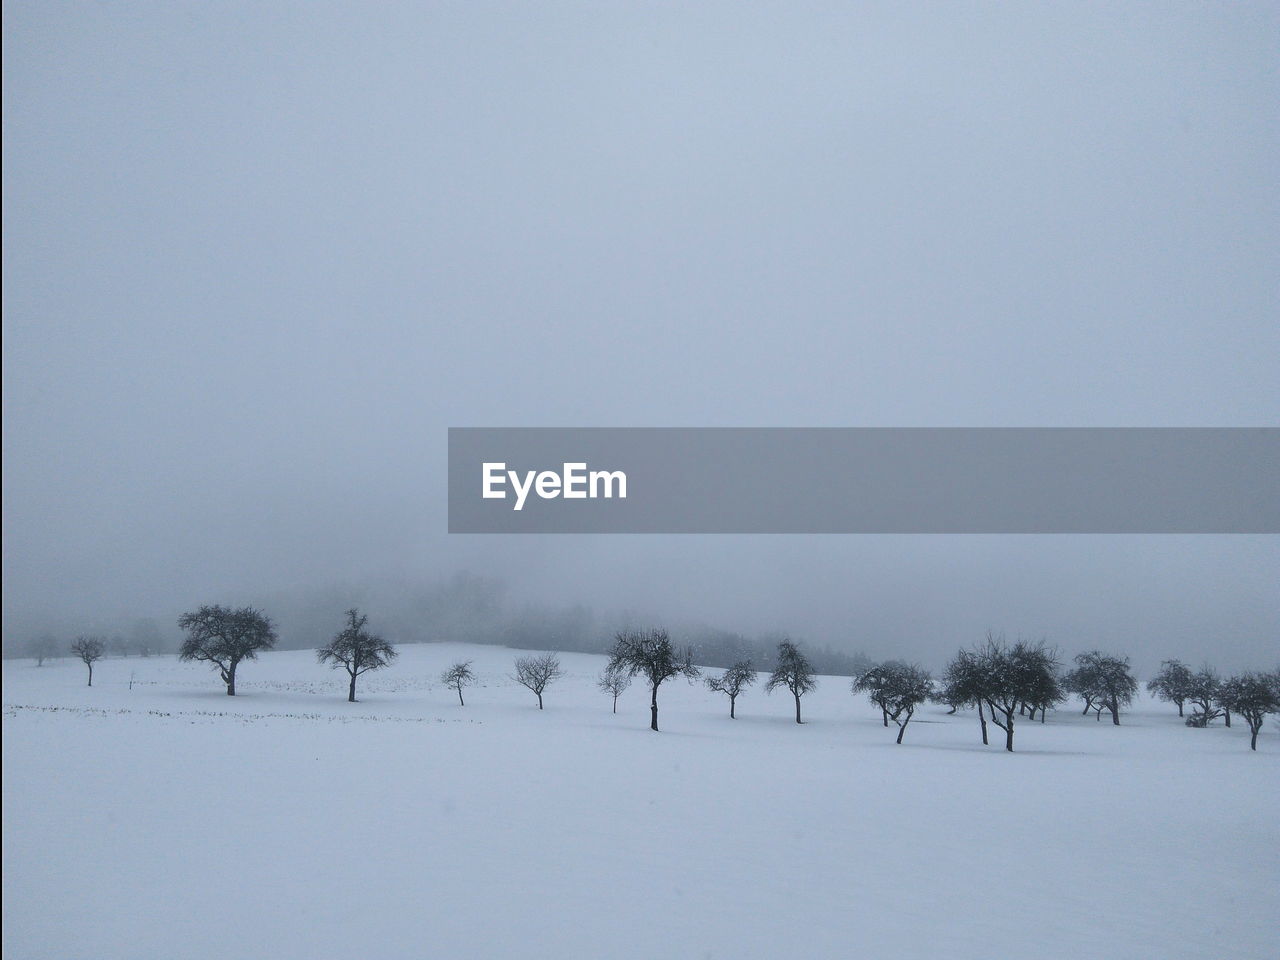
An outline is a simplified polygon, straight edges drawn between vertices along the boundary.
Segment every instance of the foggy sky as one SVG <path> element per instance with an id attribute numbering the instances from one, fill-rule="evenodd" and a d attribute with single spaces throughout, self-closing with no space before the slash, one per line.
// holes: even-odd
<path id="1" fill-rule="evenodd" d="M 445 534 L 445 445 L 448 426 L 1248 426 L 1280 423 L 1280 76 L 1275 67 L 1280 15 L 1275 5 L 663 4 L 111 4 L 23 2 L 4 6 L 3 573 L 5 624 L 123 615 L 171 617 L 191 606 L 334 583 L 411 582 L 463 569 L 506 578 L 515 597 L 702 620 L 742 631 L 786 629 L 832 645 L 931 659 L 992 629 L 1132 653 L 1271 667 L 1280 655 L 1280 542 L 1267 536 L 451 537 Z"/>

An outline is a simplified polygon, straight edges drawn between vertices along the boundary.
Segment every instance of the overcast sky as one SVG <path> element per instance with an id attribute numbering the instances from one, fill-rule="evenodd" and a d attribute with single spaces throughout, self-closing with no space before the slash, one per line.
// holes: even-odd
<path id="1" fill-rule="evenodd" d="M 1277 537 L 451 537 L 445 534 L 444 459 L 447 426 L 1230 426 L 1280 423 L 1280 6 L 1247 4 L 576 4 L 56 3 L 6 2 L 3 25 L 4 617 L 155 615 L 309 585 L 428 578 L 460 568 L 507 578 L 516 596 L 699 619 L 742 630 L 783 628 L 829 644 L 930 659 L 992 629 L 1048 637 L 1069 650 L 1106 645 L 1148 663 L 1165 655 L 1268 667 L 1280 657 L 1280 544 Z"/>

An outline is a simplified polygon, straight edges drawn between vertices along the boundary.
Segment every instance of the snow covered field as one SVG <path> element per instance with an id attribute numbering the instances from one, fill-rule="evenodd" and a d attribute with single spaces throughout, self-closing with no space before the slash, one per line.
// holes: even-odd
<path id="1" fill-rule="evenodd" d="M 593 958 L 1130 958 L 1276 958 L 1280 953 L 1280 737 L 1270 717 L 1252 754 L 1244 729 L 1185 729 L 1170 706 L 1141 701 L 1118 728 L 1065 709 L 1017 730 L 1017 754 L 980 744 L 975 717 L 927 706 L 899 745 L 843 678 L 825 678 L 805 703 L 806 725 L 794 724 L 790 697 L 749 689 L 731 722 L 726 699 L 679 679 L 661 689 L 661 735 L 649 732 L 646 694 L 638 681 L 622 697 L 616 717 L 594 683 L 604 657 L 565 654 L 566 677 L 547 691 L 545 711 L 508 677 L 516 650 L 443 644 L 404 647 L 394 667 L 362 679 L 359 704 L 345 703 L 344 675 L 318 666 L 311 651 L 275 652 L 243 665 L 236 699 L 225 697 L 212 670 L 166 658 L 101 661 L 90 690 L 79 662 L 6 662 L 3 673 L 3 947 L 5 958 Z M 480 679 L 463 708 L 435 677 L 458 659 L 473 659 Z"/>

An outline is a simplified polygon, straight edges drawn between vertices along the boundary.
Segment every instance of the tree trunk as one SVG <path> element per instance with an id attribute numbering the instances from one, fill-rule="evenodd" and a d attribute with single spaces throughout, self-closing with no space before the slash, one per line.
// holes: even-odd
<path id="1" fill-rule="evenodd" d="M 1184 715 L 1183 710 L 1183 701 L 1177 701 L 1178 715 L 1181 719 Z"/>
<path id="2" fill-rule="evenodd" d="M 886 709 L 882 705 L 882 723 L 885 728 L 889 727 L 888 726 L 888 714 Z"/>
<path id="3" fill-rule="evenodd" d="M 537 693 L 538 700 L 538 704 L 539 710 L 543 710 L 543 698 L 541 693 Z"/>
<path id="4" fill-rule="evenodd" d="M 351 673 L 350 676 L 348 701 L 353 703 L 356 702 L 355 692 L 356 680 L 356 674 Z"/>
<path id="5" fill-rule="evenodd" d="M 735 714 L 735 710 L 736 696 L 731 696 L 731 704 L 730 715 L 731 719 L 736 719 Z"/>
<path id="6" fill-rule="evenodd" d="M 237 663 L 233 661 L 228 668 L 226 675 L 226 692 L 228 696 L 235 696 L 235 678 Z"/>
<path id="7" fill-rule="evenodd" d="M 613 713 L 616 714 L 617 712 L 617 703 L 618 695 L 615 693 L 613 697 Z"/>
<path id="8" fill-rule="evenodd" d="M 909 711 L 906 718 L 899 726 L 899 731 L 896 740 L 896 742 L 899 746 L 902 742 L 906 727 L 911 718 L 911 714 Z"/>
<path id="9" fill-rule="evenodd" d="M 659 731 L 658 722 L 658 705 L 657 700 L 658 684 L 651 684 L 651 730 L 655 731 Z"/>
<path id="10" fill-rule="evenodd" d="M 460 702 L 460 706 L 465 706 L 465 702 L 463 698 L 462 687 L 458 686 L 457 690 L 459 697 Z"/>
<path id="11" fill-rule="evenodd" d="M 1109 709 L 1111 713 L 1113 721 L 1113 725 L 1120 725 L 1119 715 L 1118 700 L 1113 699 L 1109 705 Z"/>
<path id="12" fill-rule="evenodd" d="M 1006 750 L 1009 752 L 1013 752 L 1014 726 L 1012 715 L 1010 714 L 1009 719 L 1008 727 L 1006 731 Z"/>
<path id="13" fill-rule="evenodd" d="M 1229 709 L 1224 707 L 1223 713 L 1226 727 L 1229 728 L 1231 727 L 1231 713 Z"/>
<path id="14" fill-rule="evenodd" d="M 802 723 L 801 716 L 801 699 L 799 694 L 793 694 L 795 701 L 795 721 L 798 725 Z"/>
<path id="15" fill-rule="evenodd" d="M 978 710 L 981 728 L 982 741 L 984 745 L 988 745 L 988 729 L 981 699 L 978 702 Z"/>
<path id="16" fill-rule="evenodd" d="M 91 662 L 88 666 L 88 686 L 91 687 L 92 685 L 93 669 Z"/>

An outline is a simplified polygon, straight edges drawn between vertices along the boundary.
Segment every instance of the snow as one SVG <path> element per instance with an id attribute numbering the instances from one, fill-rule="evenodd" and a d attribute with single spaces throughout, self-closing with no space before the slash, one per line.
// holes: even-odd
<path id="1" fill-rule="evenodd" d="M 508 677 L 520 650 L 430 643 L 406 647 L 392 668 L 362 678 L 357 705 L 345 702 L 345 675 L 317 665 L 310 651 L 277 652 L 243 665 L 236 698 L 226 698 L 209 668 L 168 658 L 104 660 L 88 689 L 81 663 L 8 661 L 3 669 L 3 950 L 6 958 L 526 958 L 1081 958 L 1275 958 L 1280 907 L 1280 738 L 1270 717 L 1252 754 L 1245 728 L 1188 730 L 1169 705 L 1140 701 L 1117 728 L 1068 708 L 1017 729 L 1017 754 L 980 744 L 975 717 L 923 707 L 900 746 L 844 678 L 823 678 L 796 726 L 789 696 L 748 689 L 730 721 L 727 698 L 677 679 L 661 688 L 661 735 L 648 731 L 647 695 L 638 681 L 621 697 L 618 716 L 593 684 L 604 657 L 565 653 L 566 676 L 546 692 L 546 709 Z M 471 659 L 480 678 L 463 707 L 435 678 L 459 659 Z"/>

